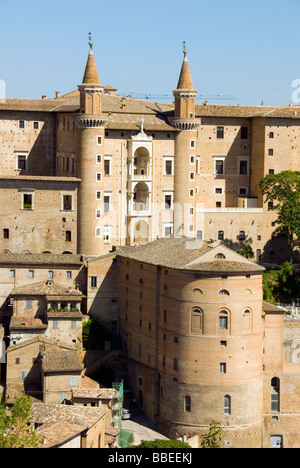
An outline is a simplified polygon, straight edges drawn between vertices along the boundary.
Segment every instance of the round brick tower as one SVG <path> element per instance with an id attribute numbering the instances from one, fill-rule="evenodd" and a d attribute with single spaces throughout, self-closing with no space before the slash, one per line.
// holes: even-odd
<path id="1" fill-rule="evenodd" d="M 76 125 L 78 129 L 77 136 L 78 160 L 78 175 L 81 180 L 78 199 L 78 252 L 85 255 L 100 255 L 103 243 L 103 235 L 99 222 L 103 210 L 100 204 L 103 200 L 102 185 L 103 173 L 102 169 L 104 157 L 105 127 L 107 123 L 107 118 L 102 113 L 102 99 L 104 87 L 100 85 L 100 83 L 92 47 L 93 44 L 91 38 L 89 43 L 90 47 L 88 58 L 82 84 L 78 86 L 80 94 L 80 113 L 75 116 Z"/>

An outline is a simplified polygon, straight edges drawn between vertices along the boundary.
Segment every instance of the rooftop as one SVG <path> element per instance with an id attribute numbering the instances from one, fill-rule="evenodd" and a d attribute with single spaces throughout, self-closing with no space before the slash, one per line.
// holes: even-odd
<path id="1" fill-rule="evenodd" d="M 45 282 L 40 282 L 32 284 L 20 286 L 12 290 L 11 295 L 14 296 L 44 296 L 48 299 L 53 300 L 60 299 L 73 300 L 80 301 L 82 297 L 81 291 L 74 289 L 68 287 L 55 282 L 53 280 L 49 280 Z"/>
<path id="2" fill-rule="evenodd" d="M 159 239 L 149 243 L 135 247 L 120 247 L 116 249 L 116 254 L 122 257 L 135 260 L 143 263 L 147 263 L 173 269 L 206 272 L 263 272 L 264 268 L 242 256 L 218 242 L 215 243 L 195 240 L 185 237 L 176 238 L 172 237 Z M 223 258 L 216 258 L 217 254 L 222 254 Z"/>
<path id="3" fill-rule="evenodd" d="M 33 403 L 31 410 L 32 416 L 32 421 L 37 424 L 42 424 L 60 422 L 67 422 L 73 424 L 77 424 L 89 428 L 93 426 L 96 422 L 106 414 L 107 410 L 103 408 L 91 407 L 76 406 L 53 404 Z"/>
<path id="4" fill-rule="evenodd" d="M 83 367 L 79 360 L 78 353 L 74 350 L 69 350 L 67 351 L 48 351 L 44 354 L 42 364 L 42 368 L 45 373 L 56 372 L 54 373 L 75 372 L 81 372 L 83 369 Z"/>

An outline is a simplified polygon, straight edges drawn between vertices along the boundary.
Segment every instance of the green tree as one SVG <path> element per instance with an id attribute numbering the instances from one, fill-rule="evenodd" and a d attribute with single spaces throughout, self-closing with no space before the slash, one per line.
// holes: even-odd
<path id="1" fill-rule="evenodd" d="M 88 321 L 83 323 L 83 330 L 82 334 L 83 340 L 83 345 L 85 349 L 90 350 L 95 350 L 104 349 L 105 341 L 109 341 L 112 339 L 112 335 L 110 331 L 105 328 L 101 323 L 94 320 L 89 319 Z"/>
<path id="2" fill-rule="evenodd" d="M 202 440 L 201 444 L 201 448 L 221 448 L 220 444 L 222 437 L 222 429 L 219 425 L 219 424 L 213 421 L 210 425 L 209 430 L 207 434 L 203 436 L 201 436 Z"/>
<path id="3" fill-rule="evenodd" d="M 146 441 L 142 440 L 140 444 L 136 446 L 131 446 L 128 448 L 164 448 L 191 448 L 188 444 L 179 440 L 166 440 L 156 439 L 153 441 Z"/>
<path id="4" fill-rule="evenodd" d="M 36 448 L 40 446 L 41 442 L 30 423 L 31 423 L 31 402 L 30 397 L 26 395 L 22 395 L 21 397 L 16 398 L 15 404 L 13 405 L 12 409 L 7 408 L 6 402 L 0 402 L 0 448 Z"/>
<path id="5" fill-rule="evenodd" d="M 247 258 L 252 258 L 254 257 L 254 253 L 252 247 L 249 245 L 247 245 L 241 249 L 235 249 L 235 253 L 236 252 L 243 256 Z"/>
<path id="6" fill-rule="evenodd" d="M 265 198 L 265 202 L 270 202 L 269 209 L 277 212 L 278 216 L 276 223 L 278 225 L 273 234 L 279 236 L 286 238 L 288 241 L 290 251 L 289 256 L 290 263 L 293 263 L 293 256 L 294 242 L 295 238 L 300 238 L 300 171 L 284 171 L 280 173 L 268 175 L 263 178 L 259 185 Z"/>

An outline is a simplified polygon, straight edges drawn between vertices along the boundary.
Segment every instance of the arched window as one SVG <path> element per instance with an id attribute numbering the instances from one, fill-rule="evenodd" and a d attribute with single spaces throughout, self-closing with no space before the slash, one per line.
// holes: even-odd
<path id="1" fill-rule="evenodd" d="M 225 311 L 221 311 L 220 315 L 219 316 L 219 328 L 222 330 L 228 330 L 228 313 Z"/>
<path id="2" fill-rule="evenodd" d="M 194 333 L 202 334 L 203 330 L 203 311 L 199 308 L 193 308 L 191 312 L 191 332 Z"/>
<path id="3" fill-rule="evenodd" d="M 224 295 L 229 296 L 230 295 L 229 291 L 224 289 L 225 290 L 221 290 L 219 293 L 219 295 Z"/>
<path id="4" fill-rule="evenodd" d="M 191 397 L 187 395 L 186 397 L 185 395 L 184 402 L 184 406 L 185 412 L 191 412 Z"/>
<path id="5" fill-rule="evenodd" d="M 224 240 L 224 231 L 218 231 L 218 240 Z"/>
<path id="6" fill-rule="evenodd" d="M 279 378 L 275 377 L 271 379 L 271 411 L 274 412 L 279 412 L 280 408 L 280 382 Z"/>
<path id="7" fill-rule="evenodd" d="M 229 414 L 227 415 L 231 414 L 231 397 L 229 395 L 225 395 L 224 398 L 224 414 Z"/>
<path id="8" fill-rule="evenodd" d="M 219 253 L 217 254 L 216 254 L 215 258 L 218 259 L 226 259 L 225 255 L 223 253 Z"/>
<path id="9" fill-rule="evenodd" d="M 250 309 L 246 309 L 243 314 L 242 321 L 242 329 L 244 334 L 251 333 L 252 329 L 252 313 Z"/>

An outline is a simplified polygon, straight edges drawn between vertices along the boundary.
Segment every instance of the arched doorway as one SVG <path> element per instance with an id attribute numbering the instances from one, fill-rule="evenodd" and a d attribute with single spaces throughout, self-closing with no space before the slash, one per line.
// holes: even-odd
<path id="1" fill-rule="evenodd" d="M 149 227 L 147 222 L 143 220 L 136 222 L 134 232 L 134 242 L 139 243 L 147 243 L 148 241 Z"/>

